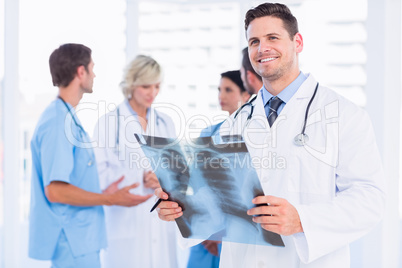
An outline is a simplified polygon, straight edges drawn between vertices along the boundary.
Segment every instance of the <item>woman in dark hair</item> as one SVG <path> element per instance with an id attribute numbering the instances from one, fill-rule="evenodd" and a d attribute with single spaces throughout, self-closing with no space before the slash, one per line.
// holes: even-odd
<path id="1" fill-rule="evenodd" d="M 241 75 L 239 70 L 232 71 L 229 71 L 222 73 L 218 89 L 219 91 L 219 102 L 222 110 L 227 111 L 230 115 L 234 112 L 249 99 L 250 95 L 246 90 L 241 79 Z M 219 267 L 220 242 L 207 240 L 200 244 L 191 248 L 191 251 L 187 268 L 210 268 Z M 210 136 L 217 131 L 222 123 L 214 125 L 208 127 L 202 131 L 200 136 Z"/>
<path id="2" fill-rule="evenodd" d="M 234 112 L 250 98 L 250 94 L 246 90 L 241 79 L 241 75 L 239 70 L 235 70 L 233 71 L 229 71 L 222 73 L 218 89 L 219 93 L 218 97 L 221 108 L 223 111 L 227 111 L 230 115 Z M 205 129 L 201 132 L 201 136 L 210 136 L 217 131 L 222 123 L 221 123 L 210 126 Z"/>
<path id="3" fill-rule="evenodd" d="M 222 111 L 228 111 L 230 115 L 234 112 L 243 104 L 249 99 L 250 95 L 246 90 L 241 79 L 241 75 L 239 69 L 234 71 L 230 71 L 222 73 L 220 83 L 218 88 L 219 92 L 219 100 Z"/>

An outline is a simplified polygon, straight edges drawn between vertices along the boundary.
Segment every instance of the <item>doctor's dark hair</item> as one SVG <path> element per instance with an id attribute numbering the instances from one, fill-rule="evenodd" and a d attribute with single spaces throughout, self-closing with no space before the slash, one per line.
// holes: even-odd
<path id="1" fill-rule="evenodd" d="M 229 71 L 222 73 L 221 74 L 221 78 L 227 78 L 229 79 L 237 85 L 240 89 L 240 91 L 241 93 L 246 91 L 246 89 L 244 86 L 243 82 L 241 78 L 241 75 L 239 70 L 235 70 L 233 71 Z"/>
<path id="2" fill-rule="evenodd" d="M 148 85 L 158 83 L 162 81 L 163 76 L 162 69 L 158 62 L 149 56 L 139 55 L 128 64 L 125 70 L 123 80 L 120 84 L 123 94 L 126 99 L 131 99 L 133 90 L 137 86 Z"/>
<path id="3" fill-rule="evenodd" d="M 245 47 L 242 51 L 242 66 L 246 72 L 249 71 L 250 71 L 261 81 L 262 81 L 262 77 L 258 74 L 256 72 L 252 66 L 250 61 L 248 51 L 248 47 Z"/>
<path id="4" fill-rule="evenodd" d="M 247 31 L 249 25 L 254 19 L 267 16 L 270 16 L 278 18 L 282 20 L 283 24 L 289 35 L 291 39 L 299 32 L 297 19 L 293 16 L 289 8 L 285 5 L 277 3 L 264 3 L 260 5 L 247 11 L 245 18 L 245 30 Z"/>
<path id="5" fill-rule="evenodd" d="M 63 87 L 67 87 L 74 78 L 77 73 L 77 68 L 81 66 L 85 67 L 86 71 L 88 71 L 88 66 L 91 61 L 91 49 L 81 44 L 77 44 L 67 43 L 69 44 L 64 44 L 52 52 L 49 58 L 49 64 L 52 80 L 54 86 Z"/>

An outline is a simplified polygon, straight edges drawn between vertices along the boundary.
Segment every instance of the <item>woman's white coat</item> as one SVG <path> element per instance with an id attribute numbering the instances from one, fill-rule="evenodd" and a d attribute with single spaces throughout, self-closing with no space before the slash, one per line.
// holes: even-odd
<path id="1" fill-rule="evenodd" d="M 136 116 L 132 112 L 126 100 L 118 106 L 120 116 L 117 120 L 117 110 L 108 113 L 100 118 L 94 130 L 93 140 L 97 143 L 95 153 L 102 190 L 124 175 L 124 180 L 120 183 L 119 188 L 138 182 L 140 186 L 130 191 L 135 194 L 146 195 L 154 192 L 154 190 L 145 188 L 143 182 L 143 173 L 152 169 L 135 139 L 134 133 L 171 138 L 175 138 L 175 127 L 170 117 L 150 107 L 147 130 L 143 130 Z M 105 212 L 108 242 L 108 247 L 103 254 L 103 267 L 148 267 L 153 268 L 160 267 L 177 268 L 176 235 L 175 222 L 164 222 L 159 219 L 156 211 L 150 213 L 151 208 L 155 202 L 155 198 L 152 197 L 145 202 L 137 206 L 129 208 L 117 206 L 105 207 Z M 117 146 L 117 132 L 119 143 Z M 119 131 L 116 130 L 119 124 Z"/>

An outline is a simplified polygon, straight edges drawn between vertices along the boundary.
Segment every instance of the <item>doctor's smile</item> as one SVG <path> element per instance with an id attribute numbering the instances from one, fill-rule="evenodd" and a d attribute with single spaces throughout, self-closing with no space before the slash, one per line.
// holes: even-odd
<path id="1" fill-rule="evenodd" d="M 278 58 L 280 57 L 267 57 L 269 58 L 265 58 L 258 60 L 258 62 L 263 63 L 270 62 L 277 59 Z"/>

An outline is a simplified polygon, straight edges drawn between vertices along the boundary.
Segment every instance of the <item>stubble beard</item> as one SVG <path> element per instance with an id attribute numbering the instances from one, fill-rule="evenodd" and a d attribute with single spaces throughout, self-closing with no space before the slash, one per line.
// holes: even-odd
<path id="1" fill-rule="evenodd" d="M 86 85 L 85 86 L 83 89 L 84 93 L 93 93 L 93 80 L 90 84 Z"/>
<path id="2" fill-rule="evenodd" d="M 287 74 L 290 74 L 291 69 L 294 64 L 294 60 L 292 59 L 291 59 L 285 64 L 281 66 L 280 66 L 274 70 L 262 70 L 261 74 L 259 75 L 270 82 L 274 82 L 279 80 L 283 77 L 286 77 Z"/>

